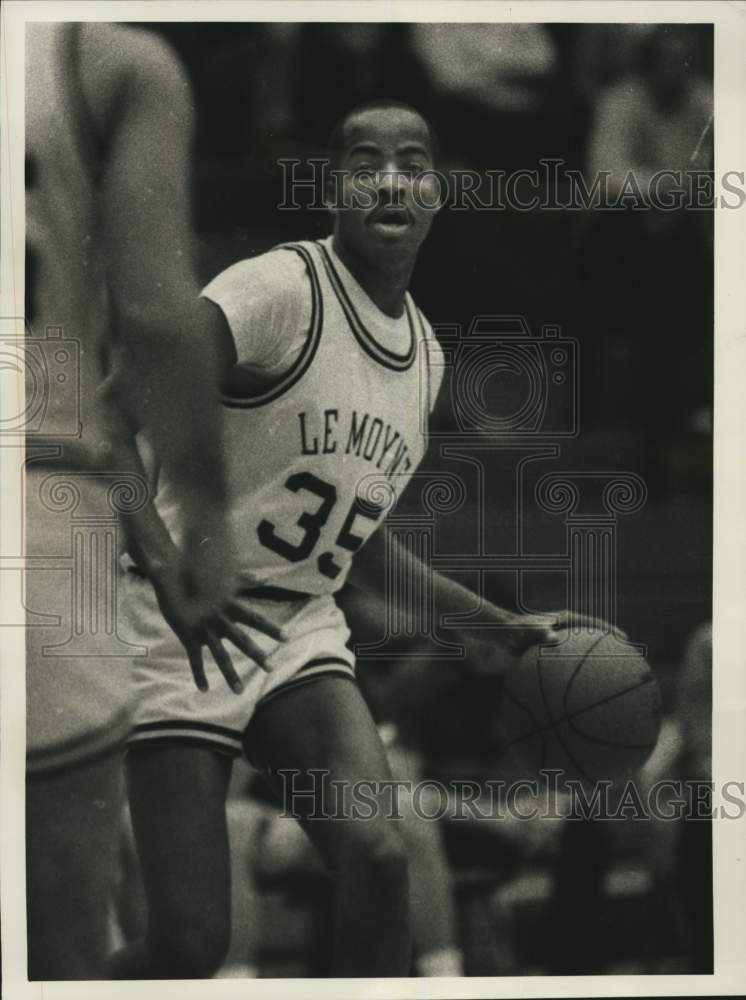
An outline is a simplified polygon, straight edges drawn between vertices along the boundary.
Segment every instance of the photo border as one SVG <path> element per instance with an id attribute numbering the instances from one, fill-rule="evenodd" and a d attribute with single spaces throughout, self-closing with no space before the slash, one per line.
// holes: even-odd
<path id="1" fill-rule="evenodd" d="M 713 823 L 715 970 L 714 975 L 664 975 L 408 979 L 240 980 L 61 983 L 27 983 L 25 969 L 24 767 L 25 729 L 24 639 L 22 627 L 1 628 L 2 694 L 0 705 L 0 796 L 3 806 L 0 833 L 0 869 L 4 995 L 9 999 L 81 1000 L 152 996 L 185 1000 L 217 997 L 294 998 L 537 997 L 734 995 L 746 993 L 746 955 L 742 930 L 746 923 L 746 819 Z M 682 2 L 589 2 L 573 2 L 405 0 L 220 0 L 165 0 L 101 2 L 82 0 L 7 0 L 0 9 L 0 104 L 2 119 L 0 154 L 2 230 L 0 246 L 0 317 L 23 315 L 24 188 L 23 183 L 23 33 L 26 20 L 168 21 L 341 21 L 702 22 L 715 24 L 715 161 L 718 174 L 745 168 L 746 132 L 746 3 L 721 0 Z M 713 779 L 718 786 L 728 780 L 746 780 L 746 676 L 742 654 L 746 598 L 746 523 L 743 512 L 746 487 L 744 380 L 746 375 L 746 208 L 715 211 L 715 331 Z M 3 502 L 0 517 L 0 544 L 10 545 L 21 521 L 17 469 L 0 441 Z M 23 392 L 11 400 L 4 380 L 6 412 L 12 412 Z M 0 602 L 11 600 L 0 572 Z"/>

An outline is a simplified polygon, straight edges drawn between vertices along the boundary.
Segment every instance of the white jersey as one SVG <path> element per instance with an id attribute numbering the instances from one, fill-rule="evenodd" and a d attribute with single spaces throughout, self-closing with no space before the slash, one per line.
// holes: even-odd
<path id="1" fill-rule="evenodd" d="M 432 356 L 440 350 L 428 323 L 407 293 L 404 316 L 397 322 L 379 311 L 340 262 L 329 240 L 283 245 L 260 258 L 263 268 L 275 266 L 287 271 L 289 254 L 303 265 L 289 271 L 301 285 L 309 323 L 294 349 L 293 339 L 274 353 L 293 358 L 291 365 L 263 391 L 245 397 L 225 396 L 226 450 L 231 496 L 231 517 L 243 583 L 250 588 L 271 586 L 316 595 L 331 594 L 344 584 L 353 556 L 391 509 L 424 456 L 427 445 L 427 424 L 437 391 Z M 222 307 L 234 332 L 240 363 L 245 354 L 242 331 L 236 330 L 235 306 L 217 278 L 203 293 Z M 158 494 L 157 505 L 170 529 L 177 532 L 178 500 L 166 482 Z M 273 344 L 272 331 L 257 330 L 256 337 Z"/>

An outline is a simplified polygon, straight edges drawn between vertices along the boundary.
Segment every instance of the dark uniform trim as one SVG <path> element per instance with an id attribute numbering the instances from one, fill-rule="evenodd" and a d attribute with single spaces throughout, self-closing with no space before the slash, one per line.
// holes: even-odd
<path id="1" fill-rule="evenodd" d="M 171 720 L 166 720 L 139 724 L 135 726 L 135 732 L 156 731 L 171 728 L 189 728 L 241 740 L 241 731 L 211 723 L 192 720 L 179 721 L 171 718 Z"/>
<path id="2" fill-rule="evenodd" d="M 420 355 L 420 374 L 422 370 L 423 364 L 426 370 L 425 374 L 426 386 L 423 394 L 425 410 L 422 416 L 422 429 L 424 440 L 423 458 L 429 448 L 430 438 L 430 419 L 434 403 L 432 396 L 432 375 L 430 363 L 430 340 L 426 333 L 427 326 L 422 312 L 417 307 L 417 314 L 419 323 L 421 344 Z"/>
<path id="3" fill-rule="evenodd" d="M 353 667 L 349 660 L 339 657 L 321 657 L 309 661 L 300 668 L 300 671 L 303 671 L 324 665 L 328 665 L 335 664 L 342 665 L 352 670 Z"/>
<path id="4" fill-rule="evenodd" d="M 241 731 L 214 724 L 195 720 L 184 720 L 172 719 L 136 725 L 128 741 L 128 749 L 146 748 L 150 746 L 159 745 L 177 744 L 201 747 L 233 756 L 238 756 L 242 749 L 242 735 Z"/>
<path id="5" fill-rule="evenodd" d="M 330 675 L 343 676 L 355 682 L 355 672 L 353 664 L 340 657 L 323 657 L 309 661 L 300 668 L 298 672 L 281 685 L 269 692 L 257 702 L 257 709 L 263 705 L 293 688 L 309 683 Z"/>
<path id="6" fill-rule="evenodd" d="M 165 734 L 158 736 L 151 736 L 141 739 L 133 739 L 126 748 L 128 752 L 146 750 L 154 746 L 181 745 L 202 748 L 234 758 L 241 756 L 242 748 L 230 746 L 217 740 L 208 737 L 192 736 L 184 734 Z"/>
<path id="7" fill-rule="evenodd" d="M 362 322 L 327 249 L 323 244 L 319 244 L 322 254 L 322 259 L 330 282 L 355 337 L 369 356 L 387 368 L 397 371 L 406 371 L 411 367 L 416 355 L 417 340 L 409 295 L 405 295 L 405 307 L 409 324 L 410 336 L 410 345 L 406 353 L 402 355 L 392 351 L 380 344 Z"/>
<path id="8" fill-rule="evenodd" d="M 306 248 L 298 244 L 283 244 L 274 250 L 288 250 L 298 253 L 305 262 L 310 279 L 312 296 L 312 313 L 310 327 L 303 350 L 293 364 L 273 386 L 262 393 L 244 397 L 223 395 L 222 400 L 223 405 L 229 408 L 251 409 L 265 405 L 277 399 L 295 385 L 308 369 L 316 353 L 320 340 L 323 323 L 323 303 L 318 276 L 312 257 Z"/>
<path id="9" fill-rule="evenodd" d="M 248 748 L 252 718 L 243 732 L 207 722 L 191 720 L 184 721 L 172 720 L 138 724 L 128 740 L 127 750 L 133 752 L 155 746 L 179 745 L 199 747 L 235 758 L 243 752 L 250 764 L 258 770 L 263 769 L 253 758 Z M 273 699 L 300 685 L 311 683 L 326 676 L 334 675 L 344 677 L 355 683 L 354 665 L 343 657 L 318 657 L 305 663 L 294 676 L 259 700 L 256 709 Z"/>

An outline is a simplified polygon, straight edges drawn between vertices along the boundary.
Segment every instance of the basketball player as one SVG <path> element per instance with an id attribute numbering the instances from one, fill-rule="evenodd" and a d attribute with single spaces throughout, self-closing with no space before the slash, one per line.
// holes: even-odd
<path id="1" fill-rule="evenodd" d="M 220 460 L 217 360 L 210 346 L 213 315 L 199 294 L 190 252 L 188 158 L 191 135 L 191 103 L 185 75 L 169 49 L 146 32 L 104 24 L 29 24 L 26 55 L 27 317 L 37 344 L 61 329 L 57 361 L 70 356 L 71 342 L 79 345 L 79 371 L 61 374 L 80 380 L 80 438 L 27 437 L 26 553 L 41 560 L 69 555 L 69 528 L 44 495 L 44 478 L 56 474 L 77 497 L 76 518 L 112 517 L 106 493 L 118 473 L 142 474 L 130 425 L 135 415 L 147 428 L 156 449 L 167 455 L 180 498 L 180 525 L 170 525 L 181 550 L 147 502 L 125 519 L 129 542 L 156 589 L 161 608 L 183 642 L 197 682 L 201 682 L 203 642 L 212 645 L 230 683 L 237 679 L 219 637 L 233 638 L 251 652 L 234 626 L 215 613 L 232 582 L 225 517 L 225 481 Z M 131 689 L 127 659 L 101 644 L 116 588 L 116 551 L 103 570 L 93 539 L 73 582 L 93 623 L 86 647 L 74 646 L 80 622 L 71 620 L 69 570 L 31 569 L 26 573 L 27 635 L 27 853 L 29 974 L 32 979 L 92 979 L 101 975 L 108 899 L 121 805 L 121 750 L 130 727 Z M 45 385 L 48 427 L 58 427 L 71 402 L 51 377 Z M 115 363 L 114 404 L 101 393 L 107 357 Z M 111 591 L 100 595 L 96 586 L 111 569 Z"/>
<path id="2" fill-rule="evenodd" d="M 334 877 L 337 901 L 334 976 L 406 976 L 411 968 L 406 852 L 387 803 L 386 781 L 392 777 L 378 731 L 356 685 L 346 623 L 333 597 L 346 579 L 379 594 L 385 585 L 386 537 L 377 528 L 423 458 L 427 442 L 423 430 L 438 389 L 437 364 L 423 364 L 439 352 L 432 330 L 407 291 L 418 252 L 433 222 L 436 191 L 424 189 L 416 199 L 417 178 L 433 166 L 433 141 L 428 124 L 410 107 L 385 101 L 359 107 L 343 119 L 333 136 L 335 163 L 344 173 L 341 200 L 332 206 L 334 233 L 320 242 L 291 244 L 227 268 L 202 293 L 223 319 L 227 460 L 245 606 L 263 610 L 282 630 L 281 642 L 255 635 L 267 655 L 265 674 L 247 657 L 236 666 L 245 690 L 236 698 L 215 684 L 203 695 L 190 688 L 179 645 L 159 616 L 155 593 L 145 577 L 130 574 L 127 601 L 131 641 L 149 646 L 149 658 L 134 662 L 139 704 L 128 759 L 130 805 L 149 905 L 148 935 L 112 956 L 111 974 L 121 978 L 204 978 L 219 968 L 229 941 L 229 853 L 224 805 L 232 757 L 244 751 L 300 820 Z M 484 613 L 497 627 L 489 646 L 463 636 L 470 654 L 492 659 L 496 644 L 514 653 L 552 637 L 546 618 L 517 615 L 489 604 Z M 427 573 L 438 605 L 454 613 L 473 611 L 477 599 L 467 588 L 432 571 L 403 550 L 393 549 L 389 573 L 423 587 Z M 335 803 L 334 781 L 348 787 L 366 780 L 374 806 L 370 819 L 327 818 Z M 165 468 L 156 503 L 168 526 L 176 495 Z"/>

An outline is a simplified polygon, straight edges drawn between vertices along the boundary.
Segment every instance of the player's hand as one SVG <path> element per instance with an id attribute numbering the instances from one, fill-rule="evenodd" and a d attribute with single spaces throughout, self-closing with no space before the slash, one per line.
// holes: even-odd
<path id="1" fill-rule="evenodd" d="M 171 561 L 161 566 L 155 571 L 150 567 L 148 575 L 155 591 L 159 607 L 166 621 L 176 635 L 186 652 L 195 683 L 200 690 L 207 690 L 208 686 L 204 665 L 203 652 L 205 645 L 210 649 L 217 665 L 231 689 L 237 694 L 241 692 L 242 686 L 229 655 L 222 645 L 220 633 L 213 630 L 213 623 L 190 602 L 184 586 L 180 555 L 176 555 Z"/>
<path id="2" fill-rule="evenodd" d="M 628 640 L 628 635 L 618 627 L 600 618 L 581 614 L 564 609 L 557 611 L 548 612 L 545 614 L 555 620 L 554 629 L 556 631 L 584 628 L 589 631 L 597 631 L 614 635 L 623 640 Z M 553 641 L 556 641 L 556 636 Z"/>
<path id="3" fill-rule="evenodd" d="M 583 615 L 566 610 L 537 614 L 507 613 L 501 627 L 490 633 L 491 639 L 507 652 L 514 656 L 519 656 L 528 648 L 535 645 L 556 645 L 561 639 L 561 631 L 573 628 L 580 628 L 614 634 L 621 639 L 627 639 L 626 633 L 612 627 L 609 623 L 595 617 Z"/>
<path id="4" fill-rule="evenodd" d="M 527 648 L 539 644 L 548 644 L 557 642 L 559 638 L 558 628 L 555 624 L 555 620 L 552 615 L 509 613 L 503 626 L 492 633 L 495 642 L 506 651 L 514 656 L 520 656 Z"/>
<path id="5" fill-rule="evenodd" d="M 554 626 L 556 620 L 549 615 L 519 614 L 493 606 L 492 627 L 483 632 L 465 627 L 458 631 L 458 641 L 465 646 L 466 660 L 472 670 L 477 674 L 492 676 L 506 671 L 525 650 L 534 645 L 556 642 L 559 636 Z"/>
<path id="6" fill-rule="evenodd" d="M 277 640 L 282 638 L 280 629 L 261 615 L 244 607 L 231 598 L 221 605 L 213 604 L 206 609 L 189 598 L 184 587 L 182 555 L 178 555 L 148 574 L 154 587 L 161 612 L 185 649 L 196 686 L 204 692 L 209 687 L 204 666 L 204 647 L 208 648 L 215 662 L 230 688 L 238 695 L 244 688 L 235 669 L 230 655 L 222 643 L 225 639 L 264 669 L 268 654 L 237 623 L 247 625 Z"/>

